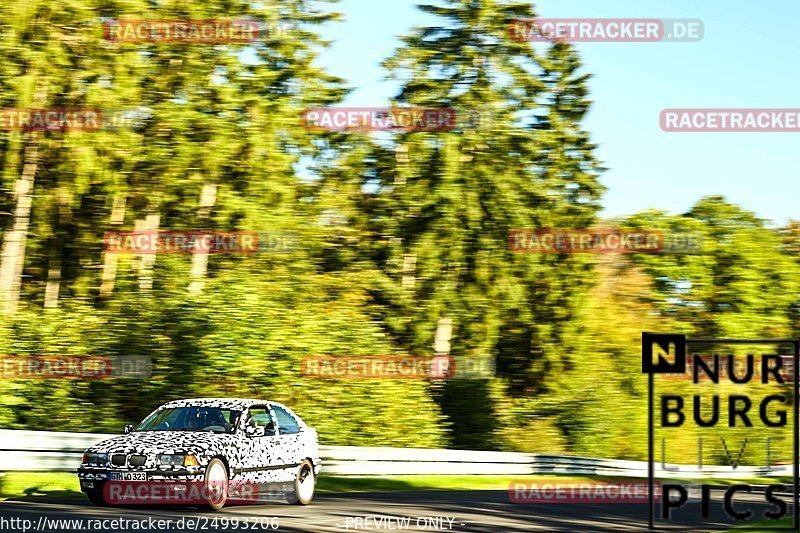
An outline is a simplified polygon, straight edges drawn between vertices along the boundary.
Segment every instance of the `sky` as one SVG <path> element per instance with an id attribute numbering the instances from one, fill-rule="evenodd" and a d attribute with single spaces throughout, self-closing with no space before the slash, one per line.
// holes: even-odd
<path id="1" fill-rule="evenodd" d="M 683 214 L 702 196 L 718 194 L 776 224 L 800 218 L 798 160 L 800 156 L 800 133 L 687 133 L 663 132 L 658 123 L 662 108 L 800 108 L 800 3 L 795 0 L 768 0 L 762 3 L 737 0 L 541 0 L 533 2 L 539 17 L 636 18 L 691 18 L 703 20 L 704 37 L 700 42 L 612 43 L 575 43 L 587 72 L 592 74 L 590 94 L 593 104 L 584 125 L 598 146 L 597 155 L 608 169 L 599 180 L 608 188 L 602 201 L 604 217 L 620 216 L 652 208 Z M 416 0 L 341 0 L 334 8 L 344 14 L 344 20 L 327 26 L 321 34 L 333 44 L 320 55 L 320 64 L 355 88 L 343 105 L 369 107 L 384 105 L 398 90 L 396 83 L 384 80 L 386 72 L 379 64 L 399 46 L 398 36 L 407 34 L 412 27 L 436 20 L 416 9 Z"/>

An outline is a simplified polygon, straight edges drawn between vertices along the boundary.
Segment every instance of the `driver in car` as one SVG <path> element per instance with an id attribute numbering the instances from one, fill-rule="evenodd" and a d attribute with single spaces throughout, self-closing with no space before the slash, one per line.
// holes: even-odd
<path id="1" fill-rule="evenodd" d="M 187 429 L 192 430 L 202 430 L 207 426 L 206 421 L 207 414 L 205 410 L 197 409 L 193 414 L 188 417 L 186 424 Z"/>
<path id="2" fill-rule="evenodd" d="M 206 411 L 205 416 L 206 425 L 203 428 L 212 427 L 216 430 L 223 431 L 227 431 L 230 427 L 225 420 L 225 419 L 221 412 L 217 408 L 210 411 Z"/>
<path id="3" fill-rule="evenodd" d="M 213 427 L 215 430 L 224 431 L 229 427 L 220 411 L 215 409 L 211 410 L 202 409 L 198 409 L 193 416 L 190 416 L 187 421 L 187 429 L 192 430 L 205 430 Z"/>

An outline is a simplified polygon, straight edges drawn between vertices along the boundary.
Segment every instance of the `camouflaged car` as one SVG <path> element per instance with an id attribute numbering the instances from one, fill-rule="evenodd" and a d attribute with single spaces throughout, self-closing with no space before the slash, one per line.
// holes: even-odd
<path id="1" fill-rule="evenodd" d="M 263 487 L 284 486 L 285 501 L 307 505 L 314 497 L 316 479 L 321 467 L 317 433 L 288 408 L 276 402 L 247 399 L 185 399 L 169 402 L 159 407 L 136 426 L 125 426 L 125 434 L 101 442 L 86 450 L 78 471 L 81 489 L 95 505 L 121 503 L 109 489 L 119 484 L 136 494 L 142 495 L 146 487 L 169 488 L 178 483 L 193 483 L 204 489 L 201 504 L 220 510 L 230 498 L 233 487 L 262 487 L 260 501 L 265 500 Z M 170 503 L 174 501 L 157 500 L 161 503 Z"/>

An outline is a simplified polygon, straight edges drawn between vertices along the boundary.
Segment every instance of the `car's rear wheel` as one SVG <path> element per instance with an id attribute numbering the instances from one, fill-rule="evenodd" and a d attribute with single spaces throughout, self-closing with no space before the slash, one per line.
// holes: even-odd
<path id="1" fill-rule="evenodd" d="M 308 505 L 313 499 L 315 492 L 315 477 L 312 463 L 305 459 L 300 465 L 295 478 L 293 490 L 288 502 L 300 505 Z"/>
<path id="2" fill-rule="evenodd" d="M 209 463 L 206 469 L 204 480 L 204 496 L 207 506 L 214 510 L 220 510 L 225 504 L 227 499 L 228 493 L 229 482 L 227 470 L 222 460 L 214 457 Z"/>
<path id="3" fill-rule="evenodd" d="M 104 497 L 102 490 L 96 489 L 88 489 L 86 494 L 91 503 L 97 506 L 106 506 L 108 505 Z"/>

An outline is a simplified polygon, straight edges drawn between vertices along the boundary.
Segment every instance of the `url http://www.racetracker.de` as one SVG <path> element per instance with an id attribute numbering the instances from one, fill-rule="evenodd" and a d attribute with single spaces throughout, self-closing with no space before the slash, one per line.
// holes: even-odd
<path id="1" fill-rule="evenodd" d="M 251 531 L 276 531 L 280 526 L 278 517 L 243 517 L 239 518 L 217 517 L 183 517 L 175 519 L 155 519 L 151 517 L 139 519 L 118 518 L 108 519 L 69 519 L 40 516 L 37 521 L 18 517 L 0 517 L 0 531 L 26 533 L 30 531 L 91 531 L 95 532 L 108 531 L 164 531 L 168 530 L 187 531 L 228 531 L 232 530 Z"/>

